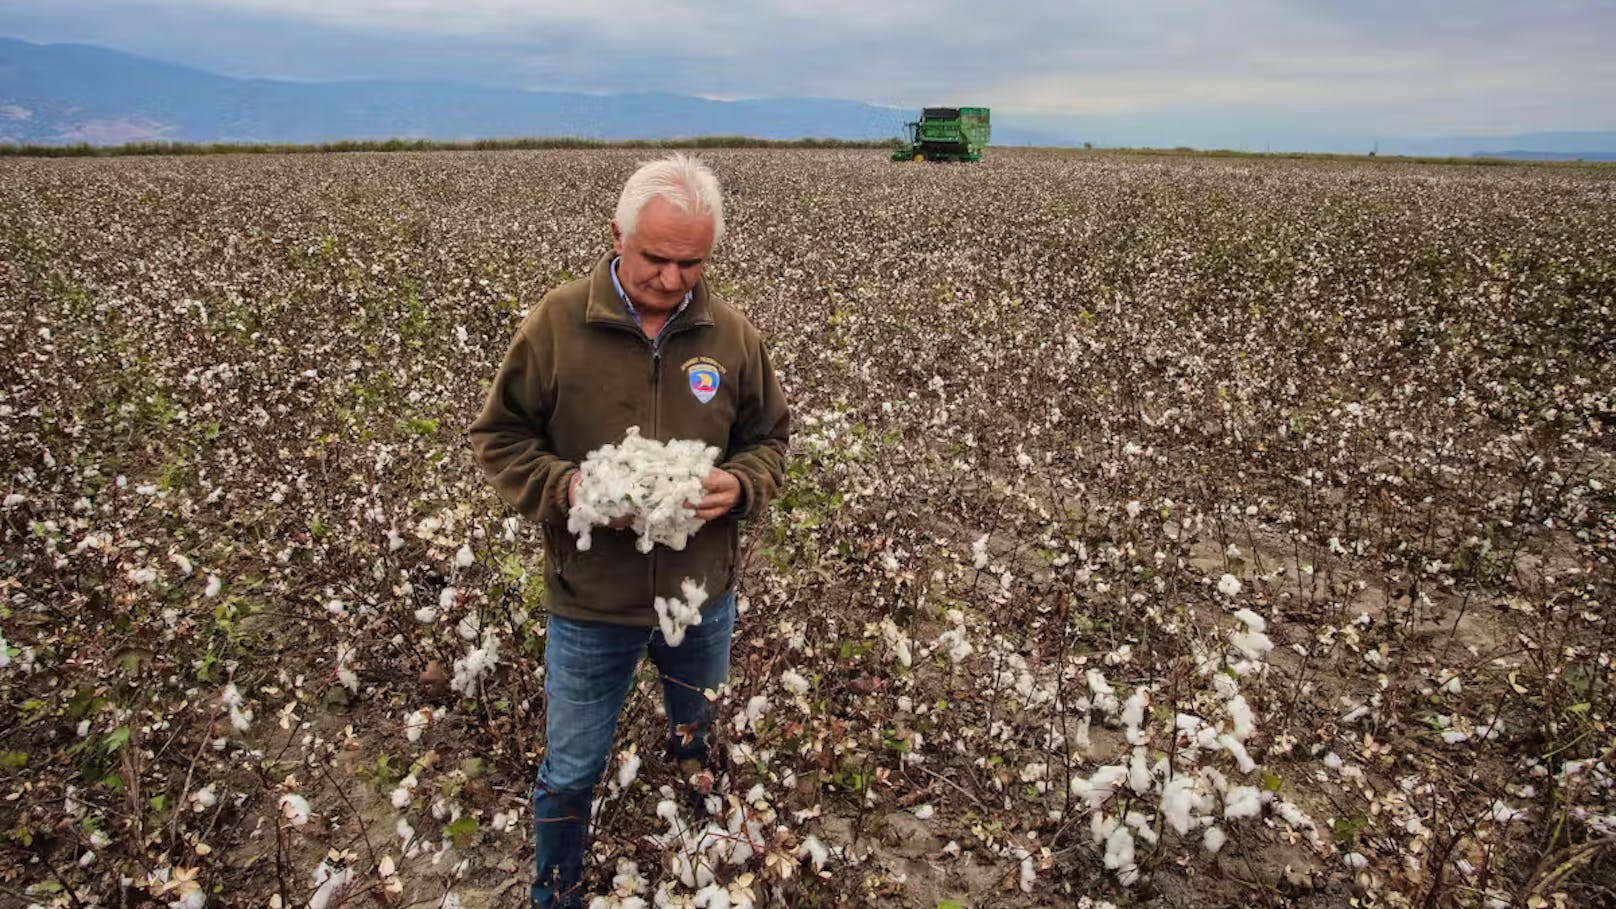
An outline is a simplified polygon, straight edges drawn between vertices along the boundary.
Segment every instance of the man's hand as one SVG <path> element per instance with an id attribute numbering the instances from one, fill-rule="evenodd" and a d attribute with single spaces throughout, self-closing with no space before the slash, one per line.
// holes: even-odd
<path id="1" fill-rule="evenodd" d="M 686 507 L 694 510 L 695 516 L 704 521 L 710 521 L 722 516 L 733 509 L 739 504 L 743 491 L 739 481 L 734 475 L 714 467 L 703 480 L 704 497 L 697 503 L 686 503 Z"/>

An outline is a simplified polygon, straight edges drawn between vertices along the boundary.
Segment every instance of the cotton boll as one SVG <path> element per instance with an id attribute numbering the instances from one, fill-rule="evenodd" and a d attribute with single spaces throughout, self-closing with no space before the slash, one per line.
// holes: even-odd
<path id="1" fill-rule="evenodd" d="M 982 570 L 988 567 L 989 556 L 987 546 L 989 535 L 985 533 L 972 544 L 972 551 L 973 567 L 978 570 Z"/>
<path id="2" fill-rule="evenodd" d="M 1125 822 L 1133 831 L 1136 838 L 1152 846 L 1157 844 L 1159 838 L 1157 832 L 1149 825 L 1149 819 L 1145 814 L 1135 811 L 1129 811 L 1125 818 Z"/>
<path id="3" fill-rule="evenodd" d="M 1238 578 L 1231 574 L 1225 573 L 1219 580 L 1217 586 L 1218 591 L 1226 596 L 1231 597 L 1237 596 L 1242 591 L 1242 585 Z"/>
<path id="4" fill-rule="evenodd" d="M 1074 776 L 1070 782 L 1071 791 L 1073 795 L 1083 799 L 1091 810 L 1097 809 L 1112 796 L 1116 788 L 1128 775 L 1128 769 L 1121 765 L 1108 765 L 1098 769 L 1089 777 Z"/>
<path id="5" fill-rule="evenodd" d="M 407 714 L 405 721 L 405 733 L 408 741 L 413 742 L 419 741 L 432 718 L 432 711 L 428 708 L 423 708 Z"/>
<path id="6" fill-rule="evenodd" d="M 1300 807 L 1289 801 L 1281 800 L 1274 804 L 1275 812 L 1296 831 L 1307 830 L 1313 831 L 1316 837 L 1316 824 L 1304 813 Z"/>
<path id="7" fill-rule="evenodd" d="M 1261 813 L 1261 796 L 1256 788 L 1248 786 L 1238 786 L 1230 789 L 1225 795 L 1224 818 L 1228 820 L 1256 817 Z"/>
<path id="8" fill-rule="evenodd" d="M 413 799 L 413 792 L 418 784 L 417 778 L 413 773 L 403 778 L 390 794 L 390 800 L 394 807 L 400 809 L 407 808 Z"/>
<path id="9" fill-rule="evenodd" d="M 629 752 L 624 755 L 617 777 L 618 788 L 626 788 L 636 779 L 641 766 L 641 758 L 637 753 Z"/>
<path id="10" fill-rule="evenodd" d="M 314 874 L 315 891 L 308 901 L 307 909 L 325 909 L 333 904 L 332 900 L 347 889 L 354 876 L 353 869 L 332 870 L 325 862 L 321 862 Z"/>
<path id="11" fill-rule="evenodd" d="M 310 815 L 310 807 L 308 801 L 302 796 L 295 793 L 286 793 L 280 799 L 279 806 L 281 814 L 295 827 L 302 827 L 308 822 Z"/>
<path id="12" fill-rule="evenodd" d="M 1181 836 L 1185 835 L 1194 827 L 1194 787 L 1193 782 L 1188 775 L 1180 774 L 1167 782 L 1163 788 L 1160 805 L 1163 816 L 1174 831 Z"/>
<path id="13" fill-rule="evenodd" d="M 218 575 L 210 575 L 203 595 L 208 598 L 214 598 L 219 594 L 222 588 L 222 582 Z"/>
<path id="14" fill-rule="evenodd" d="M 975 651 L 974 645 L 965 639 L 963 627 L 954 627 L 940 634 L 936 641 L 937 645 L 949 658 L 954 665 L 958 665 Z"/>
<path id="15" fill-rule="evenodd" d="M 1525 815 L 1521 811 L 1511 808 L 1500 800 L 1495 800 L 1488 813 L 1488 817 L 1496 823 L 1507 824 L 1522 819 Z"/>
<path id="16" fill-rule="evenodd" d="M 1232 646 L 1249 660 L 1258 661 L 1274 649 L 1274 644 L 1266 634 L 1254 631 L 1231 633 L 1229 639 Z"/>
<path id="17" fill-rule="evenodd" d="M 808 680 L 794 670 L 788 669 L 781 676 L 781 685 L 789 692 L 796 695 L 806 695 L 810 689 L 810 684 Z"/>
<path id="18" fill-rule="evenodd" d="M 1129 785 L 1136 794 L 1143 795 L 1149 792 L 1153 785 L 1154 780 L 1148 768 L 1144 748 L 1136 748 L 1131 757 L 1129 767 Z"/>
<path id="19" fill-rule="evenodd" d="M 474 554 L 468 543 L 464 545 L 458 549 L 455 556 L 454 563 L 457 568 L 465 568 L 471 566 L 474 561 Z"/>
<path id="20" fill-rule="evenodd" d="M 1111 833 L 1106 841 L 1104 864 L 1107 869 L 1116 870 L 1132 867 L 1134 863 L 1135 851 L 1134 837 L 1126 826 L 1119 825 Z"/>
<path id="21" fill-rule="evenodd" d="M 829 858 L 829 851 L 815 835 L 810 834 L 804 839 L 797 853 L 798 860 L 807 859 L 811 860 L 815 870 L 822 870 Z"/>
<path id="22" fill-rule="evenodd" d="M 210 784 L 191 793 L 189 798 L 194 812 L 203 812 L 217 804 L 216 784 Z"/>
<path id="23" fill-rule="evenodd" d="M 228 708 L 233 728 L 239 732 L 244 732 L 249 728 L 253 719 L 253 711 L 244 707 L 244 700 L 234 682 L 227 684 L 221 696 L 221 703 Z"/>
<path id="24" fill-rule="evenodd" d="M 1203 848 L 1210 854 L 1215 854 L 1219 852 L 1226 841 L 1226 834 L 1222 829 L 1216 826 L 1209 826 L 1203 835 Z"/>
<path id="25" fill-rule="evenodd" d="M 756 722 L 762 717 L 768 706 L 768 698 L 763 695 L 756 695 L 749 699 L 744 709 L 736 715 L 734 725 L 738 731 L 744 731 L 753 727 Z"/>
<path id="26" fill-rule="evenodd" d="M 1235 739 L 1243 742 L 1249 738 L 1255 730 L 1255 715 L 1242 695 L 1235 695 L 1227 701 L 1225 706 L 1233 726 L 1232 734 Z"/>
<path id="27" fill-rule="evenodd" d="M 1135 690 L 1124 705 L 1119 719 L 1123 725 L 1125 737 L 1130 744 L 1139 745 L 1144 743 L 1145 735 L 1142 726 L 1149 701 L 1148 691 L 1142 687 Z"/>
<path id="28" fill-rule="evenodd" d="M 716 883 L 710 883 L 697 892 L 693 900 L 694 905 L 703 909 L 731 909 L 731 903 L 727 889 Z"/>
<path id="29" fill-rule="evenodd" d="M 1243 608 L 1234 612 L 1234 617 L 1245 625 L 1249 631 L 1259 633 L 1266 632 L 1266 621 L 1260 616 L 1249 608 Z"/>
<path id="30" fill-rule="evenodd" d="M 456 659 L 454 666 L 454 676 L 451 682 L 451 689 L 458 693 L 470 696 L 477 680 L 490 672 L 497 666 L 499 659 L 499 638 L 490 631 L 485 636 L 480 647 L 474 648 L 463 657 Z"/>
<path id="31" fill-rule="evenodd" d="M 676 802 L 670 798 L 659 801 L 656 811 L 658 817 L 671 825 L 677 825 L 677 816 L 678 808 Z"/>
<path id="32" fill-rule="evenodd" d="M 1243 773 L 1251 773 L 1257 766 L 1241 742 L 1231 735 L 1225 734 L 1218 738 L 1218 743 L 1235 758 L 1239 769 Z"/>

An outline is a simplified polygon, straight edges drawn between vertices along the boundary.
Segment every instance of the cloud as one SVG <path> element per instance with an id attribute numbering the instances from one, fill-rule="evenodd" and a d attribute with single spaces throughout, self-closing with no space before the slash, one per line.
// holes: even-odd
<path id="1" fill-rule="evenodd" d="M 1592 0 L 1475 0 L 1460 7 L 1437 0 L 1221 0 L 1098 0 L 1094 2 L 942 0 L 828 0 L 815 4 L 767 0 L 740 6 L 718 0 L 619 0 L 611 4 L 526 0 L 108 0 L 57 0 L 51 4 L 0 0 L 0 30 L 36 40 L 85 40 L 235 74 L 285 78 L 412 78 L 585 91 L 658 91 L 726 98 L 781 96 L 848 98 L 907 108 L 929 103 L 969 103 L 1062 117 L 1177 116 L 1188 110 L 1247 116 L 1277 112 L 1368 130 L 1399 128 L 1492 133 L 1529 129 L 1616 127 L 1616 102 L 1607 91 L 1616 74 L 1608 49 L 1616 39 L 1616 5 Z"/>

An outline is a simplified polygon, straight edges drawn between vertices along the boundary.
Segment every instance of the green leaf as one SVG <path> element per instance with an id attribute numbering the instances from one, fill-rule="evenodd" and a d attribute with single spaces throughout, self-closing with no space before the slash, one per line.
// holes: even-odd
<path id="1" fill-rule="evenodd" d="M 450 837 L 456 848 L 464 848 L 472 842 L 478 831 L 479 827 L 477 820 L 469 816 L 465 816 L 446 826 L 444 833 Z"/>
<path id="2" fill-rule="evenodd" d="M 1332 826 L 1332 831 L 1338 844 L 1347 845 L 1353 843 L 1360 832 L 1368 827 L 1370 821 L 1366 815 L 1359 814 L 1349 818 L 1337 819 Z"/>
<path id="3" fill-rule="evenodd" d="M 1261 785 L 1262 789 L 1272 792 L 1276 792 L 1280 791 L 1282 784 L 1280 777 L 1272 771 L 1265 769 L 1261 775 Z"/>
<path id="4" fill-rule="evenodd" d="M 939 901 L 936 905 L 935 909 L 965 909 L 963 904 L 953 899 L 946 898 Z"/>
<path id="5" fill-rule="evenodd" d="M 130 737 L 131 731 L 129 725 L 119 727 L 107 736 L 104 742 L 104 746 L 108 753 L 115 753 L 126 745 Z"/>
<path id="6" fill-rule="evenodd" d="M 18 751 L 8 751 L 0 754 L 0 768 L 15 769 L 24 767 L 28 764 L 29 756 L 26 752 Z"/>

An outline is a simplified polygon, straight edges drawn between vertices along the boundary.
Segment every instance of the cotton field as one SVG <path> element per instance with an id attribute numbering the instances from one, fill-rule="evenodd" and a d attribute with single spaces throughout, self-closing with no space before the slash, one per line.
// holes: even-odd
<path id="1" fill-rule="evenodd" d="M 677 805 L 678 771 L 664 759 L 657 680 L 643 672 L 595 808 L 593 907 L 1595 906 L 1616 903 L 1616 566 L 1616 170 L 996 151 L 979 166 L 901 166 L 872 151 L 707 151 L 726 186 L 729 228 L 708 279 L 764 331 L 795 415 L 784 497 L 748 532 L 731 686 L 717 693 L 721 767 L 700 782 L 711 816 L 697 825 Z M 543 751 L 541 533 L 501 504 L 472 463 L 463 434 L 526 308 L 605 252 L 617 189 L 644 154 L 600 150 L 0 161 L 0 905 L 55 907 L 516 906 L 532 874 L 529 788 Z"/>

